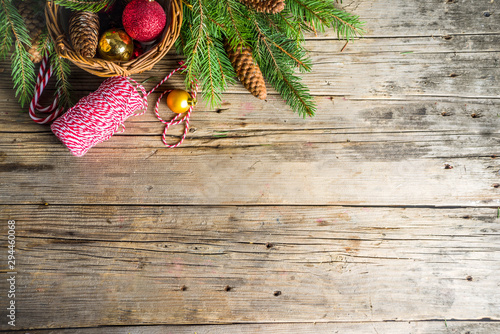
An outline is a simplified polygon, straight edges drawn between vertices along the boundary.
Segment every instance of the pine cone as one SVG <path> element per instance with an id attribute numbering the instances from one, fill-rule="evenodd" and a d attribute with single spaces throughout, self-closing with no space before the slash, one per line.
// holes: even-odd
<path id="1" fill-rule="evenodd" d="M 45 18 L 43 9 L 40 5 L 40 1 L 27 0 L 19 3 L 18 8 L 19 13 L 23 19 L 27 27 L 31 41 L 32 46 L 27 50 L 30 54 L 30 58 L 35 64 L 41 61 L 43 57 L 38 51 L 38 49 L 41 39 L 41 35 L 45 26 Z"/>
<path id="2" fill-rule="evenodd" d="M 240 0 L 240 2 L 241 2 L 247 6 L 250 7 L 254 8 L 257 12 L 261 12 L 275 14 L 280 12 L 284 9 L 285 5 L 285 4 L 284 0 Z"/>
<path id="3" fill-rule="evenodd" d="M 71 16 L 69 24 L 69 32 L 70 40 L 76 52 L 82 56 L 88 58 L 92 58 L 95 56 L 97 49 L 99 34 L 99 19 L 98 14 L 85 11 L 78 11 Z"/>
<path id="4" fill-rule="evenodd" d="M 227 42 L 225 46 L 230 60 L 236 72 L 239 79 L 247 90 L 251 92 L 254 96 L 262 100 L 266 99 L 267 93 L 264 78 L 258 65 L 254 60 L 250 49 L 239 47 L 232 49 Z"/>

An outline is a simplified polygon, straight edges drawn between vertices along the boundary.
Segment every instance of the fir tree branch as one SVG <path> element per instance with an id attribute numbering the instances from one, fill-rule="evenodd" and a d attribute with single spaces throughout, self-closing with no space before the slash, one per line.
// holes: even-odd
<path id="1" fill-rule="evenodd" d="M 208 18 L 212 23 L 216 25 L 221 29 L 223 30 L 227 28 L 222 24 L 213 19 L 214 18 L 209 17 Z"/>
<path id="2" fill-rule="evenodd" d="M 223 31 L 226 39 L 232 49 L 238 47 L 242 48 L 247 47 L 251 47 L 254 34 L 248 23 L 246 12 L 249 9 L 237 0 L 220 0 L 224 7 L 222 13 L 223 13 L 222 17 L 225 19 L 227 28 Z"/>
<path id="3" fill-rule="evenodd" d="M 1 0 L 0 2 L 2 14 L 2 21 L 5 20 L 5 24 L 7 24 L 9 28 L 8 29 L 12 31 L 14 38 L 21 43 L 29 47 L 31 46 L 31 42 L 28 30 L 21 15 L 19 13 L 16 7 L 8 0 Z"/>
<path id="4" fill-rule="evenodd" d="M 336 31 L 339 38 L 344 38 L 348 40 L 352 37 L 363 35 L 362 27 L 364 23 L 360 21 L 358 16 L 350 14 L 343 10 L 335 7 L 336 0 L 287 0 L 287 10 L 295 19 L 299 21 L 306 30 L 312 31 L 317 35 L 317 31 L 324 32 L 326 28 L 333 27 Z"/>
<path id="5" fill-rule="evenodd" d="M 215 90 L 212 66 L 208 65 L 207 68 L 208 71 L 207 76 L 209 80 L 209 84 L 207 85 L 209 90 L 208 95 L 209 93 L 209 98 L 210 100 L 215 102 L 217 99 L 216 95 L 217 95 L 216 91 Z M 212 42 L 210 39 L 207 44 L 207 51 L 206 55 L 208 59 L 207 60 L 208 64 L 212 64 L 211 46 Z"/>
<path id="6" fill-rule="evenodd" d="M 332 27 L 336 30 L 338 38 L 342 38 L 348 41 L 352 36 L 356 37 L 362 35 L 364 32 L 362 28 L 363 22 L 360 21 L 358 16 L 350 14 L 342 10 L 337 9 L 333 9 L 328 13 L 332 20 Z"/>
<path id="7" fill-rule="evenodd" d="M 277 14 L 279 18 L 286 26 L 285 33 L 288 38 L 291 38 L 296 40 L 298 44 L 299 46 L 302 39 L 303 41 L 303 32 L 300 24 L 290 19 L 289 15 L 285 15 L 281 12 Z M 277 16 L 272 16 L 275 17 Z"/>
<path id="8" fill-rule="evenodd" d="M 59 98 L 58 106 L 63 107 L 68 107 L 72 104 L 71 101 L 71 86 L 69 82 L 69 78 L 71 70 L 69 62 L 65 59 L 61 57 L 56 53 L 53 45 L 51 45 L 49 49 L 50 51 L 50 63 L 53 68 L 53 72 L 56 78 L 56 94 Z"/>
<path id="9" fill-rule="evenodd" d="M 34 93 L 35 83 L 35 70 L 33 62 L 30 60 L 30 56 L 23 43 L 17 40 L 14 44 L 14 51 L 11 57 L 12 61 L 11 65 L 12 71 L 12 77 L 14 84 L 14 88 L 16 91 L 15 97 L 19 97 L 19 101 L 22 107 L 30 102 Z"/>
<path id="10" fill-rule="evenodd" d="M 280 62 L 284 63 L 292 68 L 297 67 L 302 71 L 306 72 L 310 71 L 312 67 L 311 60 L 306 55 L 306 50 L 301 45 L 297 45 L 294 40 L 288 38 L 283 34 L 280 33 L 279 29 L 274 29 L 268 25 L 263 24 L 268 19 L 268 15 L 259 13 L 255 15 L 255 18 L 263 22 L 259 23 L 254 19 L 259 36 L 265 38 L 268 43 L 273 45 L 282 55 L 287 57 L 280 57 Z"/>
<path id="11" fill-rule="evenodd" d="M 56 4 L 66 8 L 71 9 L 75 11 L 86 11 L 97 12 L 103 9 L 112 5 L 115 0 L 54 0 Z"/>
<path id="12" fill-rule="evenodd" d="M 14 84 L 14 88 L 16 92 L 15 96 L 19 99 L 20 103 L 22 107 L 30 102 L 34 92 L 35 80 L 35 72 L 34 65 L 31 60 L 26 48 L 31 46 L 31 41 L 28 30 L 21 15 L 11 1 L 5 0 L 0 0 L 0 30 L 4 34 L 2 42 L 0 44 L 0 54 L 4 58 L 14 43 L 14 51 L 11 56 L 12 79 Z"/>
<path id="13" fill-rule="evenodd" d="M 40 34 L 40 39 L 39 43 L 37 47 L 37 51 L 41 54 L 42 57 L 47 56 L 49 55 L 51 46 L 51 39 L 46 27 L 45 27 L 41 35 Z"/>
<path id="14" fill-rule="evenodd" d="M 203 9 L 202 0 L 197 0 L 198 7 L 199 13 L 199 20 L 196 42 L 195 40 L 195 44 L 193 47 L 194 52 L 197 52 L 198 48 L 199 45 L 203 35 L 203 31 L 204 21 L 203 23 L 204 17 L 204 13 Z"/>
<path id="15" fill-rule="evenodd" d="M 275 42 L 275 40 L 269 39 L 268 39 L 270 43 L 271 43 L 283 53 L 289 57 L 291 59 L 297 64 L 297 67 L 301 68 L 306 71 L 310 71 L 311 69 L 310 64 L 308 64 L 304 61 L 303 61 L 289 52 L 284 48 Z"/>
<path id="16" fill-rule="evenodd" d="M 184 26 L 181 30 L 181 39 L 185 44 L 178 42 L 177 47 L 182 49 L 183 54 L 186 55 L 186 86 L 189 87 L 194 80 L 198 80 L 203 92 L 203 98 L 208 101 L 210 106 L 214 106 L 221 102 L 221 94 L 226 88 L 228 83 L 234 81 L 234 70 L 231 65 L 222 43 L 222 32 L 221 25 L 224 26 L 225 22 L 220 20 L 216 20 L 213 14 L 218 12 L 218 7 L 221 3 L 211 0 L 190 0 L 189 6 L 189 10 L 187 10 L 184 22 L 189 22 L 189 26 Z"/>
<path id="17" fill-rule="evenodd" d="M 0 58 L 4 60 L 6 59 L 7 55 L 11 49 L 13 44 L 12 33 L 12 32 L 8 23 L 7 19 L 5 17 L 3 9 L 1 12 L 0 10 L 0 34 L 1 38 L 0 43 Z"/>
<path id="18" fill-rule="evenodd" d="M 261 24 L 254 17 L 253 22 L 259 36 L 257 46 L 256 59 L 265 77 L 282 96 L 287 104 L 291 106 L 293 110 L 297 112 L 302 116 L 313 116 L 315 112 L 316 107 L 307 87 L 300 82 L 300 78 L 294 75 L 293 69 L 289 65 L 278 52 L 280 50 L 275 48 L 266 35 Z"/>
<path id="19" fill-rule="evenodd" d="M 329 26 L 329 23 L 327 19 L 324 15 L 326 5 L 331 1 L 325 0 L 313 0 L 309 1 L 305 0 L 287 0 L 287 8 L 299 22 L 306 22 L 314 27 L 316 26 L 320 27 L 323 32 L 324 28 Z"/>

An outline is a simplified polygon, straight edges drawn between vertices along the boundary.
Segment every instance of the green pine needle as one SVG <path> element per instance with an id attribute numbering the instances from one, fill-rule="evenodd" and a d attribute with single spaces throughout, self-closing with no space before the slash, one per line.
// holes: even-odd
<path id="1" fill-rule="evenodd" d="M 12 76 L 16 93 L 16 97 L 19 97 L 19 101 L 22 107 L 30 103 L 34 93 L 35 83 L 35 70 L 34 65 L 30 58 L 30 55 L 23 44 L 17 40 L 14 44 L 14 50 L 11 59 Z"/>
<path id="2" fill-rule="evenodd" d="M 68 107 L 72 104 L 71 99 L 71 86 L 69 82 L 69 77 L 71 71 L 69 61 L 61 57 L 54 51 L 53 51 L 55 47 L 51 46 L 50 62 L 53 68 L 53 74 L 56 78 L 56 92 L 55 94 L 59 96 L 59 101 L 58 103 L 60 107 Z"/>
<path id="3" fill-rule="evenodd" d="M 63 7 L 76 11 L 85 11 L 98 12 L 103 9 L 112 5 L 115 0 L 55 0 L 55 3 Z"/>
<path id="4" fill-rule="evenodd" d="M 45 28 L 41 34 L 39 43 L 37 47 L 37 51 L 41 54 L 42 57 L 47 56 L 50 54 L 52 45 L 50 36 L 47 30 L 47 28 Z"/>
<path id="5" fill-rule="evenodd" d="M 8 21 L 6 17 L 4 7 L 0 12 L 0 58 L 5 60 L 8 54 L 12 47 L 13 43 L 12 33 L 11 26 Z"/>
<path id="6" fill-rule="evenodd" d="M 316 108 L 313 98 L 310 94 L 308 87 L 301 83 L 301 79 L 293 72 L 293 67 L 287 66 L 287 62 L 283 60 L 289 56 L 283 54 L 281 50 L 274 45 L 270 39 L 263 35 L 261 35 L 256 46 L 257 50 L 255 54 L 255 58 L 259 65 L 262 72 L 267 79 L 282 96 L 287 104 L 295 111 L 304 117 L 314 115 Z"/>
<path id="7" fill-rule="evenodd" d="M 360 21 L 358 16 L 350 14 L 343 10 L 335 7 L 336 0 L 287 0 L 287 4 L 286 9 L 295 20 L 300 23 L 303 29 L 307 31 L 319 32 L 323 32 L 328 28 L 333 28 L 337 33 L 338 37 L 348 40 L 352 38 L 363 34 L 362 27 L 364 23 Z"/>
<path id="8" fill-rule="evenodd" d="M 31 42 L 28 30 L 23 19 L 16 8 L 11 1 L 5 0 L 0 0 L 0 32 L 2 35 L 0 42 L 0 57 L 5 58 L 7 54 L 14 44 L 14 51 L 11 55 L 11 61 L 12 77 L 15 91 L 20 103 L 23 107 L 30 102 L 34 92 L 35 80 L 35 72 L 34 65 L 30 59 L 30 56 L 26 48 L 31 46 Z"/>
<path id="9" fill-rule="evenodd" d="M 186 85 L 190 86 L 193 81 L 197 80 L 199 83 L 203 92 L 203 97 L 209 104 L 212 107 L 220 103 L 222 94 L 226 89 L 228 84 L 234 82 L 235 73 L 224 49 L 222 37 L 222 32 L 225 22 L 215 15 L 220 9 L 219 2 L 211 0 L 187 0 L 184 4 L 185 15 L 184 20 L 184 24 L 181 30 L 181 35 L 176 44 L 178 50 L 180 50 L 186 57 L 187 68 L 185 72 L 186 76 Z"/>
<path id="10" fill-rule="evenodd" d="M 336 9 L 332 9 L 329 13 L 329 17 L 332 19 L 331 24 L 334 29 L 337 33 L 337 37 L 348 41 L 354 37 L 361 36 L 364 32 L 362 27 L 364 23 L 359 20 L 359 16 L 353 15 L 342 10 Z"/>
<path id="11" fill-rule="evenodd" d="M 10 30 L 12 33 L 16 41 L 31 47 L 31 42 L 28 30 L 22 17 L 19 13 L 17 9 L 12 3 L 11 1 L 5 0 L 0 0 L 1 11 L 0 18 L 0 27 L 5 25 L 8 27 L 4 30 Z"/>

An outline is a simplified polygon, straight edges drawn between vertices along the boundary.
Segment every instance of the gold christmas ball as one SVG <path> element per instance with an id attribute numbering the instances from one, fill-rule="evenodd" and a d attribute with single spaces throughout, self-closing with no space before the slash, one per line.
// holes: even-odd
<path id="1" fill-rule="evenodd" d="M 187 91 L 181 90 L 175 89 L 177 90 L 173 90 L 168 94 L 166 102 L 171 111 L 175 113 L 183 113 L 188 111 L 190 107 L 196 105 L 196 100 L 192 98 L 192 97 Z"/>
<path id="2" fill-rule="evenodd" d="M 98 46 L 98 52 L 101 57 L 106 60 L 113 61 L 128 61 L 131 57 L 134 50 L 134 46 L 132 38 L 122 29 L 113 29 L 108 30 L 104 32 L 100 38 Z"/>

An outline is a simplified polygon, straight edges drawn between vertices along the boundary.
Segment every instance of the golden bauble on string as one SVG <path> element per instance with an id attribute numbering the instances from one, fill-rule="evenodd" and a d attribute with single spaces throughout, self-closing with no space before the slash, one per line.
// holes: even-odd
<path id="1" fill-rule="evenodd" d="M 103 33 L 99 41 L 98 48 L 98 52 L 101 57 L 106 60 L 113 61 L 128 61 L 131 57 L 134 50 L 134 46 L 132 38 L 122 29 L 109 29 Z"/>
<path id="2" fill-rule="evenodd" d="M 175 89 L 170 92 L 167 97 L 167 104 L 171 111 L 175 113 L 183 113 L 188 111 L 190 107 L 196 105 L 196 100 L 192 98 L 192 97 L 187 91 Z"/>

